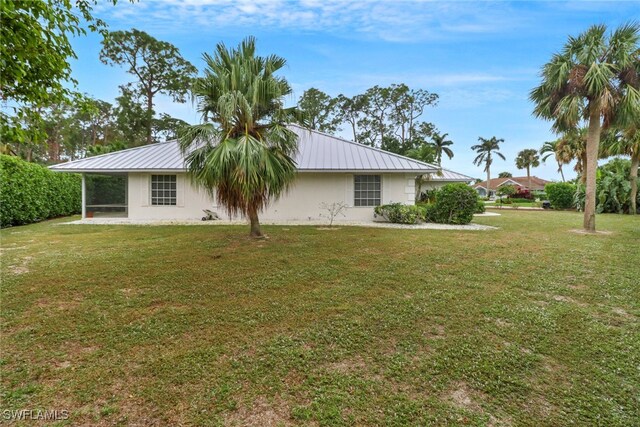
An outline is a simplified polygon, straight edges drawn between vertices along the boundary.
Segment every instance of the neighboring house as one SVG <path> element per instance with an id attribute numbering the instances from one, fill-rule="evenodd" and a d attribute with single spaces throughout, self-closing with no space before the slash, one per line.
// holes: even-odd
<path id="1" fill-rule="evenodd" d="M 439 167 L 433 165 L 315 131 L 311 131 L 292 124 L 290 128 L 298 135 L 298 151 L 295 158 L 298 168 L 298 174 L 292 188 L 278 200 L 273 202 L 261 215 L 261 219 L 268 221 L 305 220 L 318 220 L 325 211 L 320 207 L 324 203 L 344 203 L 347 207 L 345 215 L 337 220 L 373 220 L 373 206 L 391 203 L 415 204 L 416 177 L 427 174 L 436 175 Z M 127 217 L 131 219 L 154 219 L 163 220 L 198 219 L 202 217 L 204 208 L 214 211 L 221 217 L 226 217 L 225 211 L 207 191 L 192 184 L 187 173 L 183 155 L 176 141 L 169 141 L 105 154 L 51 166 L 52 171 L 81 173 L 83 177 L 83 218 L 104 217 Z M 445 171 L 441 178 L 446 177 L 452 171 Z"/>
<path id="2" fill-rule="evenodd" d="M 494 196 L 497 189 L 502 186 L 507 185 L 511 185 L 520 190 L 528 189 L 528 183 L 529 179 L 526 176 L 522 177 L 494 178 L 490 180 L 490 192 L 489 197 Z M 531 187 L 530 191 L 544 191 L 544 188 L 547 183 L 552 182 L 533 176 L 531 178 Z M 487 182 L 486 180 L 473 185 L 473 188 L 476 189 L 481 197 L 487 197 Z"/>

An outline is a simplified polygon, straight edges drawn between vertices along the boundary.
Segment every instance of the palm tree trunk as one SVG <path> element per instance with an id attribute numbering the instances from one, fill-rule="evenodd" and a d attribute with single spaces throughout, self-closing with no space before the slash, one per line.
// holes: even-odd
<path id="1" fill-rule="evenodd" d="M 560 173 L 561 174 L 562 182 L 566 182 L 565 179 L 563 172 L 562 165 L 559 161 L 558 164 L 559 168 L 558 170 Z"/>
<path id="2" fill-rule="evenodd" d="M 595 217 L 596 209 L 596 178 L 597 166 L 601 128 L 600 117 L 600 111 L 597 103 L 592 102 L 590 106 L 589 128 L 588 129 L 586 149 L 586 163 L 583 165 L 586 169 L 586 194 L 584 215 L 583 226 L 586 231 L 592 232 L 596 231 Z"/>
<path id="3" fill-rule="evenodd" d="M 490 169 L 487 165 L 487 193 L 486 197 L 489 198 L 490 196 Z"/>
<path id="4" fill-rule="evenodd" d="M 254 206 L 249 206 L 248 211 L 248 215 L 250 222 L 251 227 L 250 232 L 250 237 L 260 238 L 264 236 L 261 232 L 259 220 L 257 210 Z"/>
<path id="5" fill-rule="evenodd" d="M 637 212 L 637 199 L 638 185 L 637 181 L 638 175 L 638 171 L 640 164 L 640 150 L 632 156 L 631 168 L 629 176 L 631 187 L 631 205 L 630 214 L 635 215 Z"/>
<path id="6" fill-rule="evenodd" d="M 527 166 L 527 170 L 528 184 L 529 195 L 532 196 L 532 190 L 531 185 L 532 187 L 532 182 L 530 172 L 530 166 Z"/>

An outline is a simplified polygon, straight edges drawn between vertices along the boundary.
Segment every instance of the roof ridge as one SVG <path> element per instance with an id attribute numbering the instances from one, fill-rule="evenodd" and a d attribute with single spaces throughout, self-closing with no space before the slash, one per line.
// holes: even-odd
<path id="1" fill-rule="evenodd" d="M 294 126 L 306 131 L 315 133 L 339 140 L 343 142 L 363 148 L 368 149 L 386 154 L 410 161 L 414 162 L 431 167 L 435 169 L 442 169 L 441 167 L 415 159 L 395 153 L 388 151 L 379 148 L 366 145 L 356 142 L 345 139 L 345 138 L 329 134 L 328 133 L 304 127 L 296 123 L 289 123 L 288 126 Z"/>
<path id="2" fill-rule="evenodd" d="M 141 146 L 128 148 L 127 149 L 119 150 L 101 154 L 94 156 L 86 157 L 69 161 L 51 165 L 47 167 L 54 167 L 58 165 L 65 164 L 72 164 L 89 159 L 97 159 L 119 154 L 121 153 L 147 148 L 154 146 L 166 144 L 175 142 L 179 141 L 176 139 L 167 141 L 154 143 L 150 144 L 146 144 Z"/>

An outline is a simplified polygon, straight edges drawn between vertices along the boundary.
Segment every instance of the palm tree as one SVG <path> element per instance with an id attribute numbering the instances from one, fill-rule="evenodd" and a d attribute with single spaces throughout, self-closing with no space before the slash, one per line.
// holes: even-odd
<path id="1" fill-rule="evenodd" d="M 453 141 L 445 139 L 449 133 L 445 133 L 441 135 L 435 132 L 431 137 L 432 141 L 431 145 L 434 147 L 435 151 L 437 164 L 440 166 L 441 165 L 442 155 L 444 152 L 450 160 L 454 156 L 453 151 L 448 147 L 453 145 Z"/>
<path id="2" fill-rule="evenodd" d="M 486 194 L 489 198 L 490 188 L 490 168 L 493 161 L 493 153 L 506 161 L 504 155 L 499 152 L 499 144 L 505 141 L 502 139 L 497 139 L 495 136 L 488 139 L 480 137 L 477 139 L 482 143 L 477 145 L 472 146 L 471 149 L 477 152 L 478 154 L 472 163 L 477 166 L 485 165 L 484 170 L 487 174 L 487 183 Z"/>
<path id="3" fill-rule="evenodd" d="M 193 95 L 205 123 L 188 127 L 180 137 L 180 146 L 185 154 L 188 170 L 193 182 L 209 190 L 226 209 L 229 215 L 239 214 L 250 219 L 252 237 L 262 237 L 258 213 L 287 190 L 295 177 L 296 165 L 293 157 L 297 149 L 297 135 L 285 126 L 292 118 L 294 110 L 283 109 L 283 98 L 292 92 L 286 79 L 273 75 L 287 63 L 284 59 L 274 55 L 263 57 L 255 56 L 255 39 L 249 36 L 235 49 L 227 49 L 223 43 L 218 44 L 214 55 L 203 54 L 206 64 L 205 75 L 196 81 L 193 88 Z"/>
<path id="4" fill-rule="evenodd" d="M 575 160 L 574 170 L 580 177 L 582 184 L 586 184 L 586 141 L 588 130 L 587 128 L 579 128 L 581 129 L 567 131 L 557 140 L 556 155 L 562 164 L 568 164 Z"/>
<path id="5" fill-rule="evenodd" d="M 542 157 L 541 159 L 544 163 L 549 157 L 554 156 L 558 166 L 557 170 L 560 174 L 563 182 L 565 182 L 565 178 L 563 172 L 563 163 L 561 159 L 560 155 L 558 151 L 558 147 L 559 139 L 554 141 L 549 141 L 545 142 L 539 151 L 539 153 Z"/>
<path id="6" fill-rule="evenodd" d="M 540 159 L 537 150 L 533 149 L 524 149 L 519 152 L 515 160 L 516 167 L 519 169 L 526 169 L 527 173 L 528 183 L 528 189 L 531 195 L 532 191 L 532 183 L 530 171 L 532 167 L 534 168 L 540 166 Z"/>
<path id="7" fill-rule="evenodd" d="M 582 120 L 588 124 L 586 152 L 586 196 L 583 227 L 588 231 L 595 232 L 596 190 L 596 173 L 601 130 L 612 125 L 624 127 L 635 118 L 640 110 L 640 67 L 638 60 L 640 33 L 640 26 L 632 22 L 620 27 L 609 35 L 605 25 L 595 25 L 577 37 L 570 37 L 561 52 L 554 54 L 551 60 L 542 68 L 542 83 L 531 91 L 530 98 L 535 103 L 534 114 L 538 117 L 554 121 L 553 127 L 558 133 L 578 128 Z"/>
<path id="8" fill-rule="evenodd" d="M 640 165 L 640 130 L 635 122 L 623 132 L 606 142 L 603 151 L 606 156 L 619 155 L 631 156 L 631 167 L 629 175 L 629 179 L 631 187 L 630 202 L 631 205 L 630 212 L 634 216 L 637 212 L 638 173 Z"/>

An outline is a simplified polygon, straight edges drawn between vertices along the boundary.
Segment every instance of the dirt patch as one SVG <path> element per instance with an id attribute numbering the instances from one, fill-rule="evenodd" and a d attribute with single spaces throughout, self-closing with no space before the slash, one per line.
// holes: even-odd
<path id="1" fill-rule="evenodd" d="M 367 365 L 363 359 L 359 356 L 351 359 L 346 359 L 339 362 L 332 363 L 327 365 L 327 369 L 341 373 L 349 373 L 358 372 L 362 371 L 366 369 Z"/>
<path id="2" fill-rule="evenodd" d="M 331 231 L 336 230 L 340 230 L 340 228 L 338 227 L 317 227 L 316 230 Z"/>
<path id="3" fill-rule="evenodd" d="M 8 269 L 11 274 L 15 275 L 19 275 L 24 274 L 29 272 L 29 270 L 28 266 L 31 261 L 34 258 L 31 256 L 26 256 L 24 257 L 23 257 L 20 264 L 18 265 L 14 265 L 8 266 Z"/>
<path id="4" fill-rule="evenodd" d="M 554 301 L 574 304 L 581 307 L 587 307 L 588 305 L 584 303 L 578 301 L 570 297 L 561 295 L 553 295 L 552 298 Z"/>
<path id="5" fill-rule="evenodd" d="M 508 327 L 512 326 L 512 323 L 504 319 L 498 318 L 495 320 L 496 325 L 502 328 Z"/>
<path id="6" fill-rule="evenodd" d="M 454 386 L 445 392 L 444 399 L 450 402 L 455 406 L 459 408 L 469 410 L 475 412 L 482 413 L 483 409 L 477 401 L 476 393 L 472 392 L 468 385 L 463 382 L 458 382 L 452 385 Z"/>
<path id="7" fill-rule="evenodd" d="M 629 313 L 625 310 L 619 307 L 614 307 L 613 309 L 612 307 L 612 312 L 616 314 L 626 318 L 630 318 L 634 317 L 633 315 Z"/>
<path id="8" fill-rule="evenodd" d="M 229 414 L 224 425 L 249 427 L 258 426 L 263 427 L 288 426 L 293 425 L 290 415 L 290 409 L 288 404 L 281 399 L 277 398 L 270 402 L 265 397 L 259 397 L 250 405 L 246 406 L 242 406 L 237 410 Z"/>
<path id="9" fill-rule="evenodd" d="M 445 337 L 445 329 L 443 325 L 437 324 L 433 324 L 435 325 L 429 325 L 429 327 L 427 331 L 425 331 L 424 335 L 429 339 L 444 339 Z"/>
<path id="10" fill-rule="evenodd" d="M 568 231 L 576 234 L 587 235 L 612 235 L 613 233 L 614 232 L 608 231 L 598 231 L 592 232 L 582 229 L 572 229 Z"/>
<path id="11" fill-rule="evenodd" d="M 444 393 L 443 400 L 447 401 L 459 408 L 488 416 L 489 420 L 488 421 L 487 426 L 511 426 L 512 424 L 508 418 L 498 418 L 491 414 L 488 414 L 482 407 L 480 403 L 485 400 L 485 396 L 480 392 L 473 390 L 464 382 L 460 381 L 453 384 L 453 386 Z"/>

